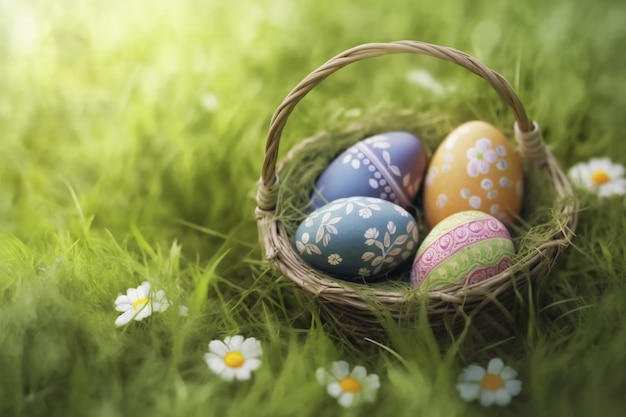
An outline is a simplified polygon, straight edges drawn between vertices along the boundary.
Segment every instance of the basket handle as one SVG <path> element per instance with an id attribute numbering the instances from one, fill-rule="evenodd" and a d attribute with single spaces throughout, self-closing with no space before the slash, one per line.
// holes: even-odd
<path id="1" fill-rule="evenodd" d="M 452 48 L 416 41 L 405 40 L 387 43 L 368 43 L 346 50 L 328 61 L 312 72 L 291 91 L 275 111 L 271 120 L 267 140 L 261 178 L 257 195 L 257 207 L 262 210 L 274 210 L 276 202 L 278 179 L 276 175 L 276 168 L 280 139 L 287 120 L 299 101 L 315 87 L 330 75 L 349 64 L 370 58 L 391 54 L 408 53 L 426 55 L 454 63 L 485 79 L 508 106 L 512 108 L 516 120 L 515 135 L 522 154 L 536 162 L 543 163 L 547 154 L 538 125 L 530 120 L 518 96 L 505 78 L 468 54 Z"/>

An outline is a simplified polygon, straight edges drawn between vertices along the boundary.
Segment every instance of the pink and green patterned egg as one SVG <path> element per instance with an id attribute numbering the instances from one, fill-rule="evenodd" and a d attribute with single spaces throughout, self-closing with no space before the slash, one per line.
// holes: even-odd
<path id="1" fill-rule="evenodd" d="M 515 252 L 511 237 L 505 225 L 495 217 L 480 211 L 470 210 L 456 213 L 444 219 L 433 228 L 421 244 L 416 254 L 411 272 L 411 282 L 413 289 L 422 286 L 428 288 L 441 285 L 451 285 L 461 283 L 473 284 L 497 275 L 510 267 Z"/>
<path id="2" fill-rule="evenodd" d="M 419 139 L 410 133 L 399 131 L 394 131 L 380 134 L 363 139 L 346 150 L 329 164 L 316 181 L 314 190 L 311 197 L 313 209 L 317 209 L 327 203 L 340 198 L 355 196 L 375 197 L 392 202 L 405 208 L 410 206 L 420 187 L 427 163 L 424 149 Z"/>
<path id="3" fill-rule="evenodd" d="M 295 236 L 295 249 L 304 261 L 315 268 L 341 279 L 363 283 L 378 279 L 412 257 L 418 246 L 418 232 L 416 220 L 402 207 L 382 199 L 367 197 L 350 197 L 335 200 L 312 212 L 298 227 Z"/>

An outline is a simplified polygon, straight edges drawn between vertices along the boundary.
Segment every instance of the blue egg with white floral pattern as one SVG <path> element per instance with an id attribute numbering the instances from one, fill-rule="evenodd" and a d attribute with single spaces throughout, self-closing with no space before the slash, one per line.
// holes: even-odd
<path id="1" fill-rule="evenodd" d="M 313 267 L 338 278 L 358 282 L 371 282 L 381 277 L 412 257 L 417 250 L 418 238 L 418 230 L 416 221 L 404 208 L 383 199 L 368 197 L 349 197 L 335 200 L 312 212 L 297 228 L 294 241 L 296 251 L 304 261 Z"/>
<path id="2" fill-rule="evenodd" d="M 353 196 L 363 196 L 380 198 L 392 202 L 405 208 L 410 206 L 418 191 L 424 175 L 427 163 L 424 149 L 419 139 L 415 136 L 407 132 L 395 131 L 380 134 L 361 140 L 346 150 L 331 162 L 316 181 L 314 190 L 311 197 L 313 209 L 318 209 L 328 202 L 341 198 Z"/>

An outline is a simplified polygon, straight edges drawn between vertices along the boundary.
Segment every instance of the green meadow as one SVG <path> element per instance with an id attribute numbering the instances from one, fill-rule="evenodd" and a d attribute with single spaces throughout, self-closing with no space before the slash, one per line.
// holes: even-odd
<path id="1" fill-rule="evenodd" d="M 271 115 L 290 90 L 311 71 L 345 49 L 364 43 L 411 39 L 454 47 L 475 56 L 510 81 L 563 169 L 598 156 L 626 165 L 625 131 L 626 3 L 610 0 L 499 1 L 399 1 L 161 0 L 0 0 L 0 416 L 9 416 L 383 416 L 622 416 L 626 386 L 626 201 L 622 195 L 599 199 L 593 192 L 577 191 L 580 207 L 577 235 L 544 281 L 534 282 L 506 336 L 486 341 L 467 334 L 442 339 L 424 322 L 407 332 L 385 322 L 390 337 L 384 343 L 356 345 L 320 316 L 319 307 L 265 262 L 254 213 L 256 192 Z M 459 67 L 422 56 L 396 55 L 367 60 L 342 69 L 313 90 L 295 109 L 281 138 L 280 155 L 321 130 L 406 111 L 434 120 L 443 132 L 470 118 L 489 121 L 511 134 L 514 117 L 484 81 Z M 506 408 L 462 401 L 455 387 L 459 374 L 472 363 L 484 366 L 495 356 L 516 370 L 523 389 Z M 210 371 L 203 358 L 209 341 L 237 334 L 258 339 L 263 347 L 262 364 L 249 381 L 225 382 Z M 315 379 L 316 369 L 340 360 L 361 365 L 381 378 L 376 402 L 344 410 Z M 173 308 L 117 328 L 115 298 L 145 281 L 164 291 Z M 180 304 L 190 308 L 187 317 L 177 314 Z M 526 189 L 526 200 L 532 201 L 534 189 Z"/>

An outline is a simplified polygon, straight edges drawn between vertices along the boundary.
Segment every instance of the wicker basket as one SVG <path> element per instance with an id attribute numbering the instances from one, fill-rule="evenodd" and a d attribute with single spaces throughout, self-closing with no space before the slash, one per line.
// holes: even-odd
<path id="1" fill-rule="evenodd" d="M 381 332 L 381 318 L 410 321 L 424 311 L 431 326 L 442 328 L 452 317 L 455 321 L 491 309 L 508 310 L 518 297 L 524 297 L 530 280 L 538 280 L 546 276 L 561 250 L 568 246 L 573 236 L 577 221 L 578 202 L 573 196 L 570 185 L 551 153 L 544 144 L 538 125 L 529 119 L 522 104 L 510 85 L 503 77 L 472 57 L 455 49 L 414 41 L 401 41 L 388 43 L 374 43 L 357 46 L 336 56 L 312 72 L 290 92 L 274 113 L 267 138 L 265 157 L 258 189 L 256 215 L 266 255 L 283 274 L 305 292 L 315 297 L 320 304 L 322 311 L 340 327 L 342 331 L 355 338 L 373 337 Z M 324 132 L 305 140 L 289 152 L 277 167 L 278 148 L 283 129 L 292 111 L 302 98 L 329 75 L 349 64 L 369 58 L 401 53 L 421 54 L 452 62 L 484 78 L 512 110 L 516 121 L 514 129 L 521 159 L 542 181 L 553 184 L 550 207 L 546 210 L 550 217 L 545 224 L 532 225 L 533 230 L 548 230 L 545 240 L 507 270 L 489 279 L 473 285 L 458 285 L 423 293 L 407 287 L 353 284 L 333 278 L 305 264 L 292 246 L 292 238 L 276 214 L 280 191 L 278 177 L 296 153 L 309 152 L 310 145 L 328 136 Z"/>

